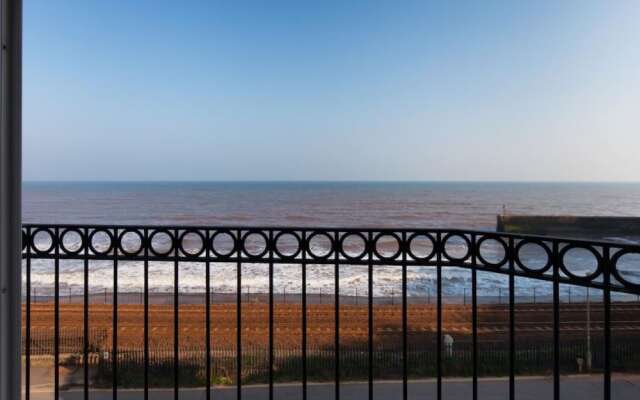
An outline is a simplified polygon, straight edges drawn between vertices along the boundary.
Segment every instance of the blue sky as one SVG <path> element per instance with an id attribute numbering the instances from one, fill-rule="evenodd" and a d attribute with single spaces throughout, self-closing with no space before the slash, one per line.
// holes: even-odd
<path id="1" fill-rule="evenodd" d="M 640 1 L 625 1 L 383 2 L 373 1 L 269 2 L 49 0 L 28 0 L 24 10 L 24 180 L 465 180 L 640 181 Z"/>

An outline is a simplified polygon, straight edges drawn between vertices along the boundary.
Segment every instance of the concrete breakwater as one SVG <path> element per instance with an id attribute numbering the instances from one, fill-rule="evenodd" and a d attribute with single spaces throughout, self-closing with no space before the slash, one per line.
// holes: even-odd
<path id="1" fill-rule="evenodd" d="M 581 238 L 595 238 L 599 239 L 608 238 L 640 238 L 640 217 L 596 216 L 571 216 L 565 215 L 553 216 L 531 215 L 506 215 L 497 215 L 497 222 L 496 231 L 501 232 L 558 236 Z"/>

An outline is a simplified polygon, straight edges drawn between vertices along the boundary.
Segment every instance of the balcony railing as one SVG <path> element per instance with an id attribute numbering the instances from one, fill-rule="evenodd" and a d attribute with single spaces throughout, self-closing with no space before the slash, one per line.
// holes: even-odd
<path id="1" fill-rule="evenodd" d="M 329 358 L 335 399 L 341 398 L 341 385 L 345 380 L 365 378 L 368 398 L 374 397 L 374 382 L 385 374 L 378 366 L 386 356 L 393 358 L 401 379 L 401 397 L 407 400 L 410 377 L 434 376 L 437 399 L 443 398 L 443 383 L 459 350 L 461 367 L 452 374 L 469 375 L 472 399 L 478 399 L 478 381 L 487 350 L 479 345 L 479 314 L 492 302 L 491 311 L 506 325 L 499 340 L 493 342 L 494 366 L 509 378 L 504 398 L 514 399 L 518 357 L 516 320 L 518 313 L 526 313 L 516 292 L 516 279 L 524 278 L 546 285 L 548 293 L 540 292 L 537 302 L 545 303 L 542 313 L 551 313 L 547 324 L 553 336 L 548 346 L 536 345 L 534 349 L 552 358 L 553 399 L 560 398 L 562 364 L 567 357 L 561 346 L 562 312 L 571 312 L 561 287 L 587 288 L 593 292 L 594 331 L 602 336 L 601 350 L 588 348 L 603 377 L 602 398 L 610 400 L 613 352 L 612 331 L 618 328 L 611 316 L 640 294 L 639 245 L 475 231 L 431 229 L 420 230 L 335 228 L 49 225 L 27 225 L 23 226 L 25 399 L 30 399 L 32 358 L 50 351 L 41 343 L 49 342 L 54 368 L 52 391 L 56 400 L 61 392 L 60 358 L 73 352 L 67 343 L 72 335 L 78 338 L 77 364 L 83 375 L 81 398 L 90 396 L 90 366 L 96 362 L 110 371 L 112 397 L 117 399 L 119 387 L 127 386 L 118 370 L 128 363 L 131 354 L 137 354 L 141 392 L 147 400 L 156 378 L 157 338 L 150 344 L 157 303 L 170 302 L 161 311 L 173 328 L 161 334 L 169 345 L 161 355 L 171 363 L 172 389 L 177 400 L 181 386 L 191 385 L 188 375 L 191 356 L 204 358 L 203 384 L 207 400 L 212 397 L 212 385 L 227 383 L 236 385 L 237 400 L 243 397 L 243 386 L 251 383 L 243 364 L 251 364 L 246 351 L 263 351 L 268 398 L 275 398 L 274 384 L 287 379 L 281 361 L 287 347 L 274 341 L 279 333 L 276 308 L 291 302 L 287 312 L 299 319 L 298 345 L 292 346 L 287 359 L 299 373 L 302 397 L 306 400 L 310 381 L 329 379 L 310 366 Z M 181 271 L 196 266 L 202 268 L 202 290 L 196 290 L 202 306 L 203 332 L 194 335 L 181 329 L 193 300 L 181 292 Z M 376 343 L 375 313 L 384 311 L 392 314 L 397 309 L 397 349 L 390 354 Z M 468 340 L 452 349 L 445 316 L 449 302 L 469 314 Z M 127 304 L 139 304 L 141 336 L 139 345 L 119 338 L 122 332 L 118 325 Z M 330 316 L 331 331 L 319 334 L 332 346 L 317 346 L 309 342 L 310 310 Z M 263 344 L 244 343 L 243 324 L 253 324 L 245 313 L 264 310 Z M 120 290 L 121 268 L 132 262 L 140 263 L 140 293 Z M 299 289 L 289 290 L 288 297 L 274 279 L 274 271 L 280 264 L 299 271 Z M 332 293 L 308 293 L 314 279 L 308 272 L 312 266 L 321 266 L 333 276 Z M 355 268 L 361 270 L 366 289 L 363 296 L 346 293 L 340 276 Z M 247 290 L 243 280 L 255 278 L 242 267 L 264 265 L 267 279 L 263 289 Z M 382 268 L 397 277 L 398 292 L 379 292 L 373 275 Z M 91 307 L 101 302 L 111 315 L 106 332 L 92 329 Z M 215 347 L 217 317 L 232 325 L 233 347 Z M 235 267 L 231 286 L 225 295 L 212 292 L 211 284 L 220 279 L 220 265 Z M 49 339 L 33 332 L 34 315 L 50 310 L 53 328 Z M 62 291 L 63 263 L 73 262 L 80 278 L 73 293 Z M 171 275 L 170 294 L 160 295 L 153 285 L 158 272 L 150 267 L 157 262 Z M 505 289 L 490 289 L 490 300 L 479 295 L 479 274 L 505 281 Z M 352 328 L 356 317 L 362 317 L 363 341 L 353 344 L 344 335 L 343 324 Z M 32 284 L 33 266 L 37 264 L 40 272 L 49 267 L 53 274 L 50 288 Z M 96 265 L 108 266 L 110 282 L 89 282 Z M 61 325 L 68 302 L 81 315 L 71 327 Z M 224 381 L 216 381 L 216 371 L 225 359 L 235 372 Z M 410 281 L 421 274 L 432 274 L 433 292 Z M 425 318 L 433 316 L 433 326 L 423 324 L 421 329 L 410 329 L 410 318 Z M 461 271 L 469 278 L 445 283 L 444 277 L 452 270 Z M 363 369 L 360 375 L 346 372 L 355 364 Z M 430 345 L 416 346 L 422 334 Z M 463 294 L 450 291 L 465 286 Z M 110 286 L 112 290 L 94 288 Z"/>

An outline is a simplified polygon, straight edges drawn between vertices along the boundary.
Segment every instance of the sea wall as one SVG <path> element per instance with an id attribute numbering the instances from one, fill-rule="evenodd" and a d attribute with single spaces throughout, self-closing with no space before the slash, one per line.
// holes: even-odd
<path id="1" fill-rule="evenodd" d="M 503 232 L 529 234 L 583 238 L 626 237 L 640 237 L 640 217 L 617 217 L 595 216 L 565 216 L 515 215 L 498 215 L 496 231 Z"/>

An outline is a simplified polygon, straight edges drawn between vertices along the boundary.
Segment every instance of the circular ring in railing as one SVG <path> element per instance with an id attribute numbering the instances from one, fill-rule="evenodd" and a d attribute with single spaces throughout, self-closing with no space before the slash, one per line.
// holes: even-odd
<path id="1" fill-rule="evenodd" d="M 51 253 L 54 249 L 57 243 L 57 239 L 54 233 L 50 229 L 46 228 L 38 228 L 33 231 L 32 235 L 31 246 L 35 253 L 40 254 L 46 254 Z M 47 235 L 50 242 L 49 246 L 44 248 L 38 248 L 38 235 Z M 46 238 L 41 238 L 40 241 L 48 239 Z"/>
<path id="2" fill-rule="evenodd" d="M 552 254 L 550 249 L 542 241 L 535 239 L 523 239 L 517 244 L 515 248 L 513 257 L 515 262 L 520 268 L 526 272 L 538 275 L 544 274 L 552 265 Z M 543 250 L 546 256 L 546 260 L 544 264 L 539 268 L 528 266 L 523 262 L 520 253 L 525 246 L 537 246 Z"/>
<path id="3" fill-rule="evenodd" d="M 176 241 L 175 236 L 169 229 L 155 229 L 148 237 L 148 247 L 151 253 L 156 256 L 161 257 L 166 257 L 170 255 L 175 249 L 176 245 Z M 163 240 L 162 236 L 165 236 L 164 240 Z M 159 242 L 154 242 L 155 239 Z M 168 246 L 165 244 L 168 243 Z"/>
<path id="4" fill-rule="evenodd" d="M 87 240 L 89 248 L 92 253 L 96 255 L 107 255 L 114 247 L 114 237 L 110 230 L 104 229 L 94 229 L 89 235 Z M 100 234 L 104 234 L 107 238 L 108 244 L 104 250 L 98 250 L 97 246 L 94 242 L 95 237 Z"/>
<path id="5" fill-rule="evenodd" d="M 411 234 L 407 240 L 407 251 L 410 256 L 415 260 L 424 261 L 428 261 L 432 259 L 436 254 L 436 240 L 430 233 L 426 232 L 416 232 Z M 423 255 L 418 254 L 419 249 L 418 246 L 420 246 L 419 242 L 425 240 L 429 243 L 426 245 L 427 252 Z"/>
<path id="6" fill-rule="evenodd" d="M 273 249 L 277 256 L 283 259 L 293 259 L 301 252 L 302 248 L 302 242 L 300 237 L 295 231 L 281 231 L 274 237 L 273 244 Z M 295 242 L 296 246 L 295 251 L 288 252 L 284 251 L 279 248 L 279 244 L 286 244 L 287 241 L 291 241 Z M 288 236 L 292 239 L 287 240 Z"/>
<path id="7" fill-rule="evenodd" d="M 360 232 L 347 232 L 340 238 L 339 243 L 339 253 L 347 259 L 350 260 L 359 260 L 363 258 L 367 252 L 368 246 L 366 237 Z M 354 252 L 354 254 L 349 254 L 346 249 L 349 245 L 345 246 L 345 242 L 353 237 L 357 241 L 362 241 L 362 250 L 359 252 Z"/>
<path id="8" fill-rule="evenodd" d="M 617 280 L 625 286 L 637 291 L 640 291 L 640 252 L 632 250 L 620 250 L 615 254 L 611 260 L 612 273 Z M 637 281 L 633 281 L 628 278 L 624 277 L 619 264 L 622 259 L 629 256 L 637 258 L 633 261 L 634 265 L 634 271 L 637 275 Z"/>
<path id="9" fill-rule="evenodd" d="M 178 240 L 179 249 L 182 253 L 188 257 L 198 257 L 205 251 L 206 247 L 206 240 L 204 235 L 199 230 L 189 229 L 181 233 Z M 199 247 L 194 248 L 190 248 L 185 244 L 191 241 L 189 238 L 191 236 L 196 236 L 194 237 L 201 241 Z"/>
<path id="10" fill-rule="evenodd" d="M 311 258 L 315 260 L 325 260 L 329 258 L 333 253 L 335 249 L 335 245 L 334 240 L 327 232 L 318 231 L 310 234 L 307 238 L 305 245 L 307 251 Z M 314 247 L 319 248 L 326 249 L 326 253 L 322 254 L 316 253 L 314 251 Z M 321 243 L 314 246 L 313 241 L 321 241 L 324 237 L 327 242 L 324 246 Z"/>
<path id="11" fill-rule="evenodd" d="M 222 229 L 214 232 L 211 236 L 209 241 L 210 251 L 216 256 L 220 258 L 226 258 L 231 256 L 236 250 L 238 245 L 235 237 L 230 230 Z M 231 244 L 230 248 L 228 252 L 221 251 L 224 245 L 225 237 L 227 237 Z M 216 245 L 216 240 L 223 242 Z"/>
<path id="12" fill-rule="evenodd" d="M 463 262 L 467 260 L 471 255 L 471 242 L 467 236 L 463 234 L 455 233 L 448 233 L 442 240 L 442 252 L 445 257 L 448 261 L 457 262 Z M 451 240 L 456 238 L 460 238 L 465 246 L 467 251 L 461 256 L 456 256 L 451 254 L 447 249 L 447 243 Z"/>
<path id="13" fill-rule="evenodd" d="M 66 228 L 60 235 L 60 247 L 63 252 L 69 255 L 76 255 L 80 253 L 85 247 L 85 236 L 83 232 L 79 229 L 75 228 Z M 69 248 L 65 242 L 65 238 L 75 234 L 79 240 L 79 246 L 75 249 Z"/>
<path id="14" fill-rule="evenodd" d="M 124 229 L 118 236 L 118 241 L 117 246 L 120 251 L 127 256 L 134 256 L 139 254 L 143 249 L 145 244 L 144 239 L 142 235 L 138 230 L 134 229 Z M 126 248 L 125 243 L 127 236 L 134 236 L 138 239 L 133 239 L 138 241 L 138 247 L 133 250 Z"/>
<path id="15" fill-rule="evenodd" d="M 508 261 L 508 245 L 501 236 L 488 234 L 483 236 L 476 242 L 477 259 L 483 264 L 489 267 L 498 269 L 505 265 Z M 501 249 L 502 253 L 502 257 L 498 257 L 497 260 L 490 260 L 488 256 L 483 256 L 483 245 L 489 246 L 492 241 L 496 243 L 493 247 Z"/>
<path id="16" fill-rule="evenodd" d="M 393 260 L 397 258 L 402 252 L 403 248 L 403 244 L 401 238 L 394 232 L 381 232 L 376 235 L 373 240 L 373 244 L 372 248 L 374 253 L 379 259 L 384 260 Z M 394 241 L 395 241 L 396 248 L 388 252 L 392 255 L 384 255 L 385 252 L 384 249 L 378 248 L 385 246 L 385 237 L 389 238 Z"/>
<path id="17" fill-rule="evenodd" d="M 561 270 L 572 279 L 584 281 L 591 281 L 601 273 L 602 269 L 602 257 L 592 246 L 575 245 L 569 244 L 560 250 L 558 257 L 558 263 Z M 574 267 L 568 266 L 565 258 L 569 252 L 573 251 L 576 250 L 582 250 L 588 252 L 594 257 L 595 265 L 591 270 L 593 271 L 582 276 L 571 271 Z"/>
<path id="18" fill-rule="evenodd" d="M 253 229 L 248 231 L 242 236 L 241 241 L 241 248 L 242 252 L 250 258 L 257 259 L 261 258 L 268 252 L 269 248 L 269 240 L 267 235 L 262 231 Z M 256 241 L 256 245 L 260 240 L 264 243 L 257 246 L 260 250 L 254 253 L 251 252 L 249 247 L 252 245 L 251 241 Z M 255 236 L 258 239 L 254 239 Z"/>

